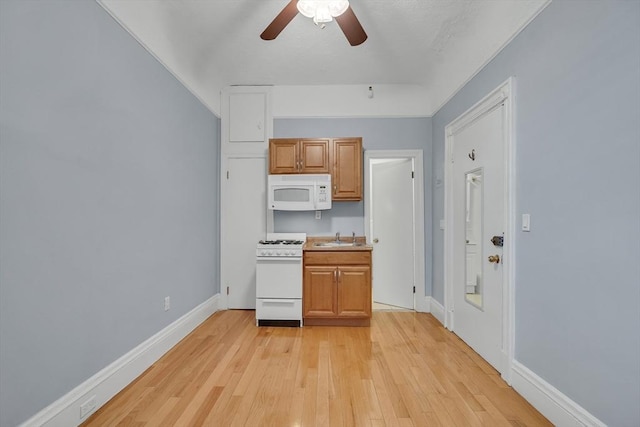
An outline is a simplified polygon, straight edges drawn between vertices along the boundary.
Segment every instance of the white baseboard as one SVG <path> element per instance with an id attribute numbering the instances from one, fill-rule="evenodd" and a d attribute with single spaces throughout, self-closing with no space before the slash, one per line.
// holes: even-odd
<path id="1" fill-rule="evenodd" d="M 511 386 L 555 425 L 565 427 L 570 427 L 574 426 L 579 427 L 585 426 L 606 427 L 606 425 L 564 394 L 548 383 L 522 364 L 514 360 L 512 367 Z"/>
<path id="2" fill-rule="evenodd" d="M 430 312 L 429 303 L 430 297 L 426 296 L 423 298 L 416 296 L 414 310 L 417 312 L 422 312 L 426 313 Z"/>
<path id="3" fill-rule="evenodd" d="M 431 313 L 432 315 L 444 325 L 444 307 L 437 301 L 430 296 L 425 296 L 423 300 L 418 300 L 414 309 L 419 312 Z"/>
<path id="4" fill-rule="evenodd" d="M 124 388 L 211 315 L 219 310 L 219 304 L 220 294 L 216 294 L 112 363 L 35 415 L 21 425 L 23 427 L 41 426 L 52 427 L 62 427 L 77 426 Z M 95 398 L 95 407 L 84 416 L 80 418 L 80 406 L 92 398 Z"/>
<path id="5" fill-rule="evenodd" d="M 512 364 L 510 383 L 513 388 L 555 425 L 563 427 L 607 427 L 605 424 L 575 402 L 519 362 L 514 360 Z M 430 296 L 426 296 L 421 304 L 416 306 L 416 311 L 429 312 L 444 325 L 445 315 L 444 306 Z"/>
<path id="6" fill-rule="evenodd" d="M 445 313 L 443 305 L 441 305 L 438 301 L 431 297 L 429 297 L 430 313 L 443 325 L 444 325 Z"/>

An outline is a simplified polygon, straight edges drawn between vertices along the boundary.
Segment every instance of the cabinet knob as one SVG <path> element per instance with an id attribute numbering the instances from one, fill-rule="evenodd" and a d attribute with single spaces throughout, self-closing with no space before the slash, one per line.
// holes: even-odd
<path id="1" fill-rule="evenodd" d="M 379 241 L 379 239 L 378 238 L 374 238 L 373 241 L 373 243 L 378 243 Z"/>

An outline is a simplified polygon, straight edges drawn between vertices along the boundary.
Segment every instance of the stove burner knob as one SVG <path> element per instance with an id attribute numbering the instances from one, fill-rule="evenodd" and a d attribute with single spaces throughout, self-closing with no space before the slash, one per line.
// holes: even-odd
<path id="1" fill-rule="evenodd" d="M 273 251 L 267 251 L 267 255 L 269 256 L 273 255 Z"/>
<path id="2" fill-rule="evenodd" d="M 277 252 L 276 250 L 276 255 L 279 256 L 282 254 L 282 251 L 278 250 Z"/>

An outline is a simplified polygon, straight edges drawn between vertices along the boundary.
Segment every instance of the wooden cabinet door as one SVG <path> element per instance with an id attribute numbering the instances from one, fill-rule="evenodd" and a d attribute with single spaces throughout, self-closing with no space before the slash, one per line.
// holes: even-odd
<path id="1" fill-rule="evenodd" d="M 301 168 L 300 173 L 326 174 L 330 173 L 329 148 L 329 139 L 323 139 L 313 140 L 305 139 L 299 141 L 299 155 Z"/>
<path id="2" fill-rule="evenodd" d="M 338 300 L 337 314 L 342 317 L 371 317 L 371 312 L 372 301 L 371 292 L 371 268 L 368 266 L 339 266 L 338 271 L 337 302 Z"/>
<path id="3" fill-rule="evenodd" d="M 297 173 L 299 172 L 298 149 L 298 139 L 271 139 L 269 142 L 269 174 L 284 174 Z"/>
<path id="4" fill-rule="evenodd" d="M 353 200 L 357 201 L 362 200 L 362 176 L 363 161 L 362 156 L 362 138 L 342 138 L 333 140 L 333 170 L 332 177 L 333 193 L 332 200 Z"/>
<path id="5" fill-rule="evenodd" d="M 326 266 L 304 266 L 303 308 L 303 317 L 334 317 L 337 313 L 337 304 L 336 283 L 337 271 L 336 267 Z"/>

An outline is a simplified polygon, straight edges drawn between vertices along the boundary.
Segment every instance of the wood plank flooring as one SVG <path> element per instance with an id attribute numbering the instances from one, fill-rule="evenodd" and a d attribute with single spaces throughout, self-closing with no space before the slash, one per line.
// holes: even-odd
<path id="1" fill-rule="evenodd" d="M 379 311 L 374 313 L 370 327 L 255 327 L 254 311 L 232 310 L 217 312 L 86 421 L 83 426 L 314 426 L 368 426 L 372 427 L 391 426 L 551 426 L 546 419 L 503 381 L 495 370 L 456 336 L 442 327 L 430 314 L 409 312 Z"/>

